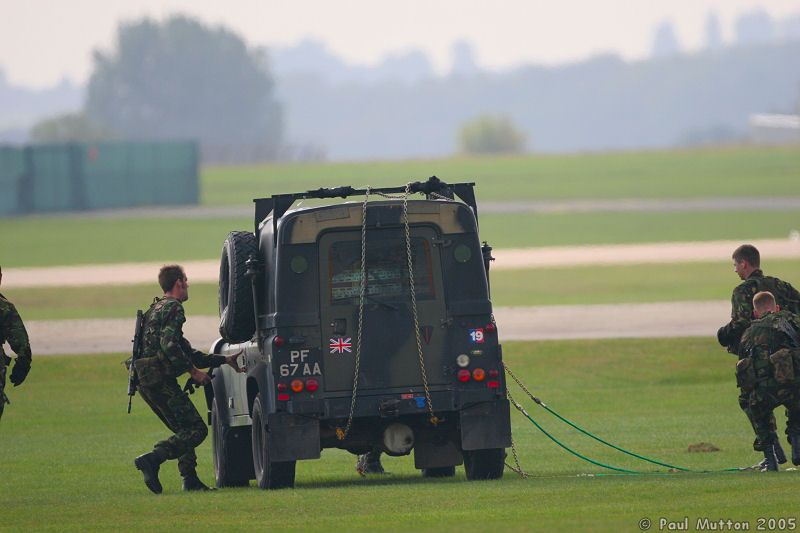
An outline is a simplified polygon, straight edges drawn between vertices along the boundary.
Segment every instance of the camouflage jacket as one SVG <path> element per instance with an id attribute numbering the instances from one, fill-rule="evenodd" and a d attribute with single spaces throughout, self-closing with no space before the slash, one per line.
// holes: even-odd
<path id="1" fill-rule="evenodd" d="M 180 301 L 171 297 L 156 298 L 144 316 L 142 357 L 158 357 L 169 376 L 176 377 L 190 370 L 192 366 L 198 368 L 219 367 L 225 360 L 224 356 L 209 355 L 193 349 L 189 341 L 184 338 L 182 328 L 186 320 L 184 310 Z"/>
<path id="2" fill-rule="evenodd" d="M 773 355 L 780 351 L 787 351 L 790 358 L 798 359 L 800 355 L 800 317 L 787 311 L 783 310 L 767 314 L 758 319 L 754 320 L 742 335 L 739 353 L 741 358 L 751 358 L 756 369 L 774 366 L 774 361 L 770 364 Z"/>
<path id="3" fill-rule="evenodd" d="M 751 275 L 734 289 L 731 300 L 731 321 L 720 329 L 720 339 L 728 339 L 726 344 L 728 351 L 735 354 L 739 352 L 739 346 L 742 335 L 753 319 L 753 308 L 752 299 L 757 292 L 764 291 L 770 291 L 775 297 L 776 301 L 781 308 L 795 314 L 800 313 L 800 293 L 790 284 L 775 277 L 765 276 L 761 270 L 755 270 Z"/>
<path id="4" fill-rule="evenodd" d="M 0 293 L 0 357 L 4 357 L 3 344 L 7 342 L 20 359 L 26 359 L 30 361 L 32 357 L 28 334 L 20 316 L 13 304 Z"/>

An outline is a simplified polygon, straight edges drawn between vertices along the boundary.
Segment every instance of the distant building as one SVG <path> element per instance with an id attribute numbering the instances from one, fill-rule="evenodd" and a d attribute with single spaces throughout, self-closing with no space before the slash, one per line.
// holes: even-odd
<path id="1" fill-rule="evenodd" d="M 757 144 L 800 144 L 800 115 L 766 114 L 756 114 L 750 116 L 749 121 L 750 136 L 752 141 Z"/>

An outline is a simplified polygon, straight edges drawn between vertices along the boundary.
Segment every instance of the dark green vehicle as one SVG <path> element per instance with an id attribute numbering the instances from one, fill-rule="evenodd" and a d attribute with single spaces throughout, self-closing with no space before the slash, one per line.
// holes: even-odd
<path id="1" fill-rule="evenodd" d="M 323 448 L 342 448 L 358 455 L 377 448 L 394 457 L 414 453 L 415 466 L 426 476 L 450 476 L 463 463 L 468 480 L 502 478 L 506 448 L 510 446 L 511 433 L 501 351 L 489 296 L 488 275 L 491 247 L 480 245 L 473 183 L 447 184 L 433 178 L 396 188 L 362 189 L 343 187 L 255 199 L 255 232 L 232 232 L 224 242 L 220 273 L 221 338 L 214 345 L 215 353 L 228 354 L 241 350 L 246 372 L 238 374 L 221 367 L 206 390 L 217 486 L 244 486 L 254 477 L 262 489 L 293 487 L 297 460 L 318 459 Z M 363 195 L 364 200 L 291 209 L 296 200 L 344 198 Z"/>

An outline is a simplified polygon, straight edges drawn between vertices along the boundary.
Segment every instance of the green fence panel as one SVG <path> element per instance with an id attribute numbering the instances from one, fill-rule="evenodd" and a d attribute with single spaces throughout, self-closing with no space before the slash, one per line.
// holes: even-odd
<path id="1" fill-rule="evenodd" d="M 0 147 L 0 215 L 23 213 L 117 208 L 141 206 L 198 204 L 199 198 L 198 148 L 195 142 L 116 142 L 82 144 L 78 143 L 28 146 L 23 148 Z"/>
<path id="2" fill-rule="evenodd" d="M 82 153 L 83 171 L 87 205 L 88 209 L 118 208 L 139 205 L 133 193 L 134 188 L 129 179 L 129 155 L 130 149 L 127 143 L 97 143 L 85 145 Z"/>
<path id="3" fill-rule="evenodd" d="M 20 183 L 23 177 L 24 167 L 23 151 L 21 149 L 8 146 L 0 146 L 0 216 L 8 216 L 19 212 L 20 190 Z"/>
<path id="4" fill-rule="evenodd" d="M 177 142 L 155 143 L 140 142 L 136 143 L 99 143 L 88 146 L 84 157 L 84 174 L 89 208 L 159 205 L 176 205 L 197 204 L 199 199 L 197 149 L 194 142 Z"/>
<path id="5" fill-rule="evenodd" d="M 77 155 L 78 146 L 71 144 L 63 145 L 38 145 L 26 150 L 26 163 L 32 176 L 32 211 L 37 212 L 69 211 L 83 208 L 82 175 Z"/>

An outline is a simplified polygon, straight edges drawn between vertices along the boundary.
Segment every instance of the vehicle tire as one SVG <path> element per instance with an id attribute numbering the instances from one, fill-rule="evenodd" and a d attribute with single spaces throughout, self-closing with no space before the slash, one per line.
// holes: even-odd
<path id="1" fill-rule="evenodd" d="M 451 466 L 449 467 L 442 467 L 422 469 L 422 477 L 435 478 L 453 477 L 455 474 L 455 466 Z"/>
<path id="2" fill-rule="evenodd" d="M 498 479 L 502 478 L 504 469 L 505 451 L 503 448 L 494 448 L 496 449 L 464 450 L 463 452 L 465 472 L 468 480 L 483 480 Z"/>
<path id="3" fill-rule="evenodd" d="M 241 231 L 233 231 L 227 236 L 223 244 L 220 266 L 219 279 L 219 303 L 220 323 L 219 330 L 220 334 L 225 341 L 231 343 L 240 343 L 251 339 L 255 331 L 255 314 L 253 302 L 253 293 L 251 280 L 245 275 L 247 268 L 245 263 L 252 256 L 258 255 L 258 247 L 255 236 L 252 232 Z"/>
<path id="4" fill-rule="evenodd" d="M 252 459 L 250 428 L 230 428 L 220 415 L 219 400 L 215 397 L 212 401 L 211 419 L 212 445 L 212 460 L 216 486 L 220 488 L 225 487 L 234 487 L 247 486 L 250 479 L 254 478 Z"/>
<path id="5" fill-rule="evenodd" d="M 270 462 L 268 433 L 266 429 L 266 414 L 260 392 L 255 399 L 252 410 L 252 452 L 255 477 L 259 488 L 266 489 L 290 488 L 294 487 L 296 461 L 282 462 Z"/>

